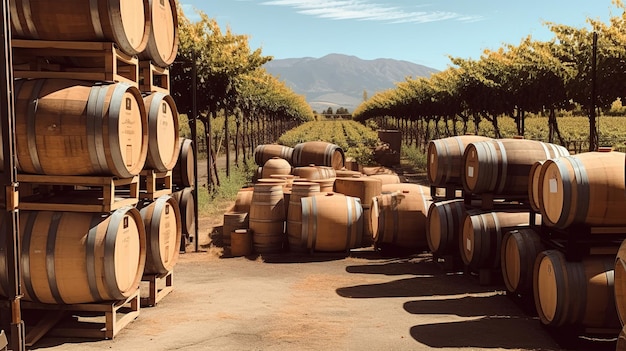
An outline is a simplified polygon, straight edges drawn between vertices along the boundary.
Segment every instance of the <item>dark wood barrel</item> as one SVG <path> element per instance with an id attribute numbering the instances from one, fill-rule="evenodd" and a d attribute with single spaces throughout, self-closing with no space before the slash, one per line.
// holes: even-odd
<path id="1" fill-rule="evenodd" d="M 136 55 L 142 52 L 147 47 L 150 34 L 150 25 L 153 21 L 149 8 L 148 0 L 105 0 L 83 1 L 60 0 L 52 1 L 11 0 L 10 5 L 12 34 L 14 38 L 44 40 L 69 41 L 94 41 L 115 42 L 120 49 L 130 55 Z"/>
<path id="2" fill-rule="evenodd" d="M 15 81 L 16 148 L 19 170 L 25 173 L 56 175 L 110 175 L 126 178 L 139 174 L 145 165 L 148 145 L 148 128 L 146 111 L 138 88 L 123 83 L 109 84 L 96 84 L 82 81 L 45 79 L 37 80 L 24 80 L 20 79 Z"/>
<path id="3" fill-rule="evenodd" d="M 626 240 L 620 246 L 615 259 L 614 268 L 614 284 L 615 300 L 618 316 L 622 325 L 626 325 Z"/>
<path id="4" fill-rule="evenodd" d="M 20 261 L 22 272 L 22 290 L 26 300 L 49 304 L 74 304 L 126 299 L 137 291 L 144 269 L 146 258 L 146 235 L 140 213 L 136 208 L 128 206 L 117 210 L 110 215 L 72 212 L 20 211 L 20 236 L 21 244 Z M 6 270 L 0 270 L 0 287 L 2 295 L 7 296 L 8 282 Z M 0 240 L 5 240 L 7 216 L 3 216 L 0 225 Z M 7 257 L 4 249 L 0 254 L 0 266 L 7 267 Z"/>
<path id="5" fill-rule="evenodd" d="M 426 236 L 426 228 L 427 222 L 426 217 L 431 201 L 429 188 L 415 184 L 411 184 L 415 186 L 411 189 L 407 189 L 390 193 L 384 193 L 373 198 L 370 205 L 371 211 L 370 217 L 374 241 L 377 246 L 389 245 L 395 248 L 410 249 L 424 249 L 428 247 Z"/>
<path id="6" fill-rule="evenodd" d="M 310 141 L 298 144 L 294 148 L 292 158 L 292 165 L 295 167 L 306 166 L 312 164 L 319 166 L 324 166 L 331 167 L 336 170 L 344 168 L 345 162 L 345 158 L 343 149 L 337 145 L 322 141 Z"/>
<path id="7" fill-rule="evenodd" d="M 235 230 L 242 229 L 249 229 L 249 213 L 243 212 L 228 211 L 224 213 L 223 217 L 222 238 L 222 242 L 224 246 L 228 246 L 232 244 L 232 239 L 231 235 Z"/>
<path id="8" fill-rule="evenodd" d="M 501 255 L 501 264 L 503 279 L 507 290 L 511 292 L 523 295 L 532 294 L 533 286 L 533 272 L 535 259 L 545 248 L 538 233 L 530 228 L 523 228 L 505 232 L 502 240 Z"/>
<path id="9" fill-rule="evenodd" d="M 435 254 L 440 256 L 454 254 L 458 254 L 458 248 L 459 236 L 465 216 L 466 207 L 463 199 L 457 199 L 438 202 L 433 202 L 428 209 L 426 232 L 429 249 Z"/>
<path id="10" fill-rule="evenodd" d="M 179 129 L 178 114 L 176 105 L 171 95 L 158 92 L 153 92 L 144 94 L 144 101 L 148 118 L 149 137 L 148 152 L 145 168 L 165 172 L 171 170 L 177 163 L 180 150 Z"/>
<path id="11" fill-rule="evenodd" d="M 540 212 L 540 199 L 541 195 L 539 191 L 539 181 L 542 167 L 545 161 L 537 161 L 532 165 L 529 173 L 528 196 L 529 201 L 528 202 L 532 209 L 537 212 Z"/>
<path id="12" fill-rule="evenodd" d="M 533 164 L 538 161 L 542 161 L 562 156 L 568 156 L 569 152 L 562 146 L 532 140 L 520 139 L 497 139 L 470 143 L 466 148 L 463 158 L 462 177 L 464 189 L 468 192 L 477 194 L 484 193 L 491 193 L 503 195 L 510 195 L 528 197 L 528 190 L 529 173 Z"/>
<path id="13" fill-rule="evenodd" d="M 487 212 L 480 210 L 471 210 L 466 212 L 461 233 L 459 237 L 459 246 L 462 259 L 465 265 L 473 269 L 492 268 L 500 268 L 500 263 L 502 238 L 507 228 L 523 226 L 528 226 L 530 217 L 529 212 Z"/>
<path id="14" fill-rule="evenodd" d="M 264 145 L 259 145 L 255 148 L 254 152 L 254 156 L 255 162 L 258 166 L 262 166 L 270 159 L 274 157 L 278 157 L 286 160 L 291 163 L 293 152 L 293 148 L 287 146 L 276 144 L 266 144 Z"/>
<path id="15" fill-rule="evenodd" d="M 344 251 L 354 248 L 362 247 L 363 223 L 363 210 L 358 198 L 335 193 L 326 193 L 328 194 L 306 197 L 301 199 L 302 217 L 302 239 L 307 241 L 307 249 L 318 251 L 325 251 L 329 252 Z"/>
<path id="16" fill-rule="evenodd" d="M 145 227 L 146 235 L 146 261 L 144 274 L 164 274 L 172 271 L 178 260 L 182 234 L 181 214 L 179 209 L 179 205 L 175 198 L 169 195 L 165 195 L 152 202 L 142 204 L 140 211 Z"/>
<path id="17" fill-rule="evenodd" d="M 180 146 L 180 150 L 177 162 L 172 171 L 172 182 L 180 187 L 192 187 L 195 185 L 194 172 L 194 147 L 192 139 L 181 138 L 179 142 Z"/>
<path id="18" fill-rule="evenodd" d="M 427 174 L 430 185 L 435 186 L 444 187 L 448 184 L 462 185 L 461 172 L 463 164 L 463 156 L 466 146 L 470 143 L 478 141 L 492 140 L 486 137 L 471 135 L 465 135 L 433 140 L 428 143 L 427 160 Z"/>
<path id="19" fill-rule="evenodd" d="M 250 229 L 235 229 L 231 234 L 231 254 L 234 257 L 251 255 L 253 252 L 253 245 L 252 240 L 253 234 Z"/>
<path id="20" fill-rule="evenodd" d="M 620 325 L 615 305 L 614 286 L 614 268 L 615 256 L 607 255 L 594 255 L 585 257 L 580 262 L 567 261 L 564 254 L 556 250 L 548 250 L 540 253 L 535 261 L 533 287 L 536 309 L 542 324 L 556 327 L 570 325 L 582 326 L 592 328 L 616 328 Z"/>
<path id="21" fill-rule="evenodd" d="M 616 152 L 588 152 L 546 161 L 542 167 L 539 182 L 540 202 L 540 209 L 544 223 L 559 228 L 567 228 L 574 224 L 585 224 L 598 227 L 621 226 L 626 226 L 626 217 L 623 210 L 626 206 L 624 165 L 626 157 L 624 153 Z"/>
<path id="22" fill-rule="evenodd" d="M 336 171 L 334 168 L 325 166 L 307 165 L 309 166 L 294 167 L 292 171 L 293 175 L 298 177 L 307 181 L 315 180 L 336 178 Z"/>
<path id="23" fill-rule="evenodd" d="M 156 65 L 162 67 L 167 67 L 173 63 L 177 55 L 179 43 L 178 28 L 178 20 L 177 9 L 175 0 L 149 0 L 148 8 L 150 12 L 150 24 L 149 36 L 145 50 L 139 55 L 140 59 L 150 60 Z"/>

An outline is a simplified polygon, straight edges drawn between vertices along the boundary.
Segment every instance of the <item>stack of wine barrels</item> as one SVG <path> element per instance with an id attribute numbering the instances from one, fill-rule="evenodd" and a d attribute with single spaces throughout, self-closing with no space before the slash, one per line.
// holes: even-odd
<path id="1" fill-rule="evenodd" d="M 112 68 L 84 64 L 83 55 L 93 61 L 104 62 L 112 57 L 122 60 L 138 72 L 141 60 L 164 69 L 174 61 L 178 45 L 176 1 L 155 1 L 127 0 L 104 6 L 98 2 L 73 1 L 35 2 L 15 0 L 11 5 L 12 36 L 22 43 L 15 49 L 16 56 L 28 63 L 38 61 L 49 53 L 48 66 L 32 65 L 33 70 L 25 73 L 22 66 L 15 75 L 16 149 L 19 174 L 31 174 L 53 179 L 62 191 L 68 188 L 79 192 L 86 202 L 101 201 L 102 195 L 75 185 L 74 179 L 109 179 L 111 184 L 118 179 L 129 179 L 130 188 L 121 192 L 135 193 L 134 206 L 126 206 L 106 212 L 91 213 L 59 201 L 57 211 L 21 211 L 20 225 L 22 274 L 26 300 L 52 304 L 88 303 L 126 299 L 136 294 L 143 276 L 167 274 L 172 271 L 178 257 L 181 234 L 179 203 L 167 193 L 149 199 L 131 188 L 139 186 L 139 177 L 144 171 L 170 173 L 179 156 L 178 115 L 175 103 L 167 90 L 140 90 L 140 75 L 122 81 L 89 79 L 84 77 L 110 77 Z M 76 52 L 89 42 L 111 43 L 112 51 L 102 51 L 102 58 L 79 54 L 59 58 L 59 53 L 69 47 Z M 6 272 L 0 272 L 0 293 L 6 294 Z M 29 57 L 31 51 L 21 50 L 26 46 L 38 49 L 37 57 Z M 37 189 L 37 184 L 20 183 L 20 187 Z M 114 203 L 117 193 L 103 195 Z M 55 66 L 68 68 L 60 71 L 52 71 Z M 81 203 L 81 199 L 74 198 L 70 201 Z"/>
<path id="2" fill-rule="evenodd" d="M 172 195 L 176 200 L 178 204 L 181 217 L 182 234 L 180 244 L 180 251 L 185 252 L 187 245 L 197 240 L 196 231 L 196 212 L 195 189 L 195 169 L 196 163 L 194 157 L 194 145 L 192 139 L 180 138 L 180 149 L 177 162 L 172 171 L 172 182 L 173 184 Z"/>
<path id="3" fill-rule="evenodd" d="M 527 191 L 533 194 L 533 205 L 542 217 L 543 224 L 539 233 L 544 246 L 535 260 L 533 270 L 533 293 L 536 310 L 543 324 L 557 327 L 574 325 L 589 328 L 614 329 L 623 326 L 624 311 L 623 250 L 620 245 L 626 237 L 626 219 L 623 211 L 626 207 L 624 164 L 626 160 L 626 154 L 601 147 L 598 151 L 582 153 L 550 160 L 535 165 L 529 176 L 530 185 Z"/>

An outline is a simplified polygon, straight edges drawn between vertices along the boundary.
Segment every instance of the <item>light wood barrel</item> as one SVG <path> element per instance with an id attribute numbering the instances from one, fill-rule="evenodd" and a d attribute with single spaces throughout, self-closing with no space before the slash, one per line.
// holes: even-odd
<path id="1" fill-rule="evenodd" d="M 194 237 L 196 233 L 195 230 L 195 224 L 196 220 L 195 213 L 195 204 L 193 194 L 194 189 L 188 187 L 178 191 L 171 194 L 178 203 L 181 220 L 182 233 L 188 237 Z"/>
<path id="2" fill-rule="evenodd" d="M 146 258 L 146 236 L 140 212 L 132 206 L 116 210 L 112 215 L 71 212 L 24 211 L 20 212 L 20 234 L 21 244 L 20 261 L 22 273 L 22 290 L 26 300 L 49 304 L 67 304 L 86 303 L 126 299 L 137 291 L 144 269 Z M 0 287 L 2 295 L 7 296 L 8 282 L 6 269 L 0 272 Z M 0 265 L 7 268 L 7 257 L 4 250 L 0 255 Z M 7 216 L 3 216 L 1 226 L 6 229 Z M 0 230 L 0 239 L 4 240 L 7 230 Z"/>
<path id="3" fill-rule="evenodd" d="M 292 163 L 295 167 L 306 166 L 312 164 L 319 166 L 324 166 L 331 167 L 336 170 L 344 168 L 345 157 L 343 149 L 337 145 L 322 141 L 311 141 L 298 144 L 294 147 L 292 157 Z"/>
<path id="4" fill-rule="evenodd" d="M 536 310 L 542 323 L 551 326 L 577 325 L 593 328 L 615 328 L 620 325 L 615 306 L 614 287 L 614 264 L 615 256 L 606 255 L 588 256 L 579 262 L 567 261 L 563 253 L 555 250 L 548 250 L 540 253 L 535 261 L 534 272 L 534 283 L 533 287 Z"/>
<path id="5" fill-rule="evenodd" d="M 156 65 L 162 67 L 167 67 L 173 63 L 176 58 L 179 44 L 178 27 L 178 20 L 177 9 L 175 0 L 148 0 L 148 8 L 151 14 L 149 25 L 150 25 L 149 36 L 145 50 L 139 55 L 140 59 L 150 60 Z"/>
<path id="6" fill-rule="evenodd" d="M 72 1 L 68 0 L 48 1 L 12 0 L 10 4 L 12 34 L 14 38 L 44 40 L 69 41 L 94 41 L 115 42 L 120 49 L 130 55 L 136 55 L 142 52 L 147 46 L 150 33 L 150 26 L 152 20 L 147 0 L 114 0 Z"/>
<path id="7" fill-rule="evenodd" d="M 231 235 L 235 230 L 242 229 L 249 229 L 249 213 L 245 212 L 227 212 L 223 214 L 223 218 L 222 241 L 224 246 L 228 246 L 232 244 Z"/>
<path id="8" fill-rule="evenodd" d="M 169 171 L 176 165 L 180 151 L 179 128 L 177 108 L 171 95 L 158 92 L 154 92 L 145 94 L 144 101 L 148 117 L 149 135 L 148 152 L 145 169 L 153 169 L 162 172 Z"/>
<path id="9" fill-rule="evenodd" d="M 344 251 L 362 246 L 363 224 L 363 209 L 358 198 L 335 193 L 327 193 L 329 194 L 306 197 L 301 199 L 302 217 L 302 239 L 306 240 L 308 249 L 319 251 Z"/>
<path id="10" fill-rule="evenodd" d="M 231 234 L 231 255 L 234 257 L 243 256 L 247 256 L 253 253 L 253 245 L 252 240 L 253 234 L 250 229 L 236 229 Z"/>
<path id="11" fill-rule="evenodd" d="M 69 80 L 20 80 L 15 81 L 16 149 L 19 170 L 25 173 L 56 175 L 110 175 L 126 178 L 139 174 L 145 165 L 148 145 L 148 129 L 146 112 L 139 89 L 124 83 L 96 85 L 88 82 Z"/>
<path id="12" fill-rule="evenodd" d="M 341 170 L 335 170 L 336 176 L 336 178 L 347 178 L 360 177 L 364 176 L 361 172 L 353 170 L 343 169 Z"/>
<path id="13" fill-rule="evenodd" d="M 541 170 L 545 161 L 537 161 L 532 165 L 529 173 L 528 196 L 529 201 L 528 202 L 532 209 L 537 212 L 540 212 L 540 199 L 541 195 L 539 191 L 540 185 L 539 185 Z"/>
<path id="14" fill-rule="evenodd" d="M 293 148 L 287 146 L 276 144 L 266 144 L 264 145 L 259 145 L 255 148 L 254 152 L 254 156 L 255 162 L 258 166 L 262 166 L 270 159 L 274 157 L 278 157 L 286 160 L 291 163 L 293 152 Z"/>
<path id="15" fill-rule="evenodd" d="M 240 189 L 237 193 L 234 206 L 234 211 L 239 212 L 250 212 L 250 208 L 251 206 L 254 187 L 245 187 Z"/>
<path id="16" fill-rule="evenodd" d="M 505 195 L 528 196 L 528 185 L 530 168 L 536 162 L 570 155 L 566 148 L 558 145 L 523 139 L 500 139 L 470 143 L 466 148 L 463 158 L 463 185 L 465 190 L 471 193 L 491 193 Z"/>
<path id="17" fill-rule="evenodd" d="M 320 186 L 318 183 L 306 182 L 296 182 L 291 189 L 291 193 L 288 204 L 287 219 L 286 229 L 289 243 L 289 248 L 291 251 L 300 252 L 307 250 L 307 243 L 302 236 L 302 206 L 301 199 L 311 196 L 319 195 L 320 191 Z"/>
<path id="18" fill-rule="evenodd" d="M 329 178 L 327 179 L 318 179 L 310 180 L 311 182 L 316 183 L 320 185 L 320 192 L 324 193 L 329 192 L 333 192 L 334 188 L 334 186 L 335 178 Z"/>
<path id="19" fill-rule="evenodd" d="M 180 138 L 179 142 L 180 146 L 180 150 L 177 162 L 172 171 L 172 182 L 180 187 L 195 187 L 194 172 L 194 148 L 192 139 Z"/>
<path id="20" fill-rule="evenodd" d="M 626 206 L 624 166 L 626 154 L 618 152 L 590 152 L 546 161 L 542 167 L 539 184 L 541 214 L 548 225 L 560 228 L 566 228 L 574 224 L 586 224 L 590 226 L 606 227 L 611 226 L 626 226 L 626 217 L 623 210 Z"/>
<path id="21" fill-rule="evenodd" d="M 614 277 L 615 279 L 614 284 L 615 300 L 617 312 L 622 325 L 626 325 L 626 240 L 620 246 L 615 259 L 614 268 Z"/>
<path id="22" fill-rule="evenodd" d="M 411 249 L 420 249 L 428 247 L 426 235 L 426 228 L 427 222 L 426 217 L 431 201 L 429 188 L 421 186 L 417 186 L 414 190 L 405 190 L 391 193 L 387 193 L 374 197 L 371 201 L 370 207 L 371 211 L 370 217 L 374 241 L 377 246 L 386 245 L 390 245 L 396 248 Z"/>
<path id="23" fill-rule="evenodd" d="M 273 157 L 264 163 L 262 168 L 261 175 L 262 178 L 270 178 L 271 175 L 290 175 L 292 170 L 291 164 L 287 160 L 277 157 Z"/>
<path id="24" fill-rule="evenodd" d="M 169 195 L 165 195 L 160 197 L 155 201 L 144 205 L 140 210 L 141 215 L 145 226 L 146 236 L 146 260 L 144 274 L 164 274 L 172 271 L 178 260 L 180 249 L 182 234 L 181 214 L 179 209 L 179 205 L 175 198 Z"/>
<path id="25" fill-rule="evenodd" d="M 255 251 L 260 254 L 269 253 L 276 253 L 282 251 L 285 237 L 285 229 L 286 213 L 283 195 L 283 184 L 269 183 L 255 183 L 249 215 L 249 227 L 253 232 L 253 242 Z"/>
<path id="26" fill-rule="evenodd" d="M 354 177 L 352 178 L 336 178 L 334 182 L 334 190 L 337 192 L 345 195 L 359 198 L 364 208 L 369 208 L 373 197 L 381 195 L 382 191 L 382 180 L 370 177 Z"/>
<path id="27" fill-rule="evenodd" d="M 500 264 L 501 248 L 502 238 L 506 228 L 525 226 L 529 224 L 530 215 L 529 212 L 486 212 L 478 210 L 472 210 L 466 212 L 461 233 L 459 237 L 459 245 L 462 259 L 465 265 L 474 269 L 489 268 L 499 268 Z"/>
<path id="28" fill-rule="evenodd" d="M 506 287 L 508 291 L 519 294 L 532 294 L 533 286 L 533 272 L 535 259 L 545 248 L 538 233 L 530 228 L 523 228 L 505 232 L 503 237 L 501 251 L 501 263 L 503 279 Z"/>
<path id="29" fill-rule="evenodd" d="M 392 184 L 398 184 L 403 183 L 398 175 L 386 174 L 375 174 L 367 177 L 374 179 L 379 179 L 382 183 L 383 185 Z"/>
<path id="30" fill-rule="evenodd" d="M 308 181 L 314 180 L 325 179 L 336 178 L 336 171 L 334 168 L 325 166 L 307 165 L 309 166 L 296 167 L 292 170 L 293 175 L 297 176 L 301 179 Z"/>
<path id="31" fill-rule="evenodd" d="M 470 143 L 478 141 L 492 140 L 486 137 L 471 135 L 463 135 L 446 138 L 431 140 L 428 145 L 427 158 L 427 174 L 430 185 L 442 187 L 448 184 L 462 185 L 461 172 L 463 165 L 463 156 L 466 146 Z"/>
<path id="32" fill-rule="evenodd" d="M 465 216 L 466 208 L 464 200 L 459 199 L 431 203 L 429 208 L 427 218 L 426 235 L 429 247 L 433 254 L 442 255 L 459 253 L 458 247 L 459 236 Z"/>

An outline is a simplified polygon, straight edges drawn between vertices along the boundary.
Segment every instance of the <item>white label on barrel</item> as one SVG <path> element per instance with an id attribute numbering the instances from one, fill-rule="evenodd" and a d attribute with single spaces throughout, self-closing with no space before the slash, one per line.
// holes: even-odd
<path id="1" fill-rule="evenodd" d="M 466 247 L 468 251 L 471 251 L 472 247 L 472 244 L 470 239 L 468 238 L 466 241 Z"/>
<path id="2" fill-rule="evenodd" d="M 472 166 L 468 167 L 468 176 L 472 178 L 474 177 L 474 167 L 470 167 Z"/>
<path id="3" fill-rule="evenodd" d="M 550 179 L 549 182 L 549 189 L 550 193 L 557 193 L 558 190 L 557 181 L 556 179 Z"/>
<path id="4" fill-rule="evenodd" d="M 430 163 L 433 164 L 434 162 L 434 154 L 431 154 Z"/>

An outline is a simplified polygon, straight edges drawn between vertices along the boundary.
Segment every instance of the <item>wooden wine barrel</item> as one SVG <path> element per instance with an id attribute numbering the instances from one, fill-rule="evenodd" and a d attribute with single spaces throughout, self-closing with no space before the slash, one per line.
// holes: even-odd
<path id="1" fill-rule="evenodd" d="M 286 213 L 283 195 L 283 185 L 274 183 L 255 183 L 249 215 L 249 227 L 253 232 L 253 243 L 255 252 L 260 254 L 269 253 L 276 253 L 282 251 L 285 237 L 285 229 Z"/>
<path id="2" fill-rule="evenodd" d="M 484 193 L 491 193 L 503 195 L 528 196 L 528 185 L 530 169 L 535 162 L 551 159 L 562 156 L 568 156 L 569 152 L 564 147 L 538 141 L 522 139 L 497 139 L 470 143 L 466 148 L 463 158 L 462 175 L 463 187 L 468 192 L 477 194 Z"/>
<path id="3" fill-rule="evenodd" d="M 195 237 L 196 232 L 195 229 L 196 216 L 195 215 L 195 204 L 193 194 L 194 189 L 188 187 L 178 191 L 171 194 L 178 203 L 181 220 L 182 233 L 188 237 Z"/>
<path id="4" fill-rule="evenodd" d="M 333 192 L 334 188 L 334 186 L 335 178 L 329 178 L 327 179 L 318 179 L 310 180 L 311 182 L 316 183 L 320 185 L 320 192 L 325 193 L 329 192 Z"/>
<path id="5" fill-rule="evenodd" d="M 15 81 L 16 149 L 19 170 L 25 173 L 56 175 L 111 175 L 123 178 L 129 178 L 140 173 L 146 161 L 148 144 L 148 130 L 146 110 L 138 89 L 125 83 L 95 85 L 84 81 L 43 79 L 39 80 L 24 80 L 20 79 Z"/>
<path id="6" fill-rule="evenodd" d="M 379 179 L 382 183 L 383 185 L 390 184 L 398 184 L 402 183 L 400 178 L 398 175 L 388 174 L 374 174 L 376 175 L 371 175 L 367 177 L 374 179 Z"/>
<path id="7" fill-rule="evenodd" d="M 336 174 L 336 178 L 349 178 L 360 177 L 364 176 L 361 172 L 352 170 L 344 169 L 340 170 L 336 170 L 335 172 Z"/>
<path id="8" fill-rule="evenodd" d="M 182 234 L 181 214 L 179 209 L 179 205 L 175 198 L 169 195 L 165 195 L 152 202 L 143 204 L 140 211 L 145 226 L 146 236 L 146 260 L 144 274 L 164 274 L 172 271 L 178 260 L 180 249 Z"/>
<path id="9" fill-rule="evenodd" d="M 616 308 L 621 325 L 626 325 L 626 240 L 620 246 L 614 262 L 614 287 Z"/>
<path id="10" fill-rule="evenodd" d="M 321 179 L 325 179 L 336 178 L 336 171 L 334 168 L 325 166 L 308 165 L 308 166 L 297 167 L 293 168 L 292 174 L 306 181 L 316 180 Z"/>
<path id="11" fill-rule="evenodd" d="M 546 161 L 541 170 L 539 185 L 540 196 L 539 201 L 542 216 L 546 224 L 559 228 L 566 228 L 574 224 L 583 224 L 600 227 L 617 226 L 626 226 L 626 217 L 623 210 L 626 206 L 624 166 L 626 154 L 618 152 L 590 152 Z"/>
<path id="12" fill-rule="evenodd" d="M 478 141 L 492 140 L 486 137 L 471 135 L 464 135 L 432 140 L 428 143 L 427 160 L 427 174 L 430 185 L 440 187 L 444 187 L 448 184 L 462 185 L 461 172 L 463 165 L 463 156 L 466 146 L 470 143 Z"/>
<path id="13" fill-rule="evenodd" d="M 277 157 L 273 157 L 264 163 L 262 168 L 261 177 L 264 178 L 270 178 L 271 175 L 287 175 L 291 174 L 292 169 L 291 165 L 287 160 Z"/>
<path id="14" fill-rule="evenodd" d="M 180 148 L 178 160 L 172 171 L 172 182 L 180 187 L 194 187 L 195 183 L 194 174 L 194 148 L 192 139 L 180 138 L 179 142 Z"/>
<path id="15" fill-rule="evenodd" d="M 337 192 L 345 195 L 359 198 L 363 207 L 365 208 L 369 208 L 373 197 L 378 196 L 382 194 L 382 180 L 370 177 L 354 177 L 352 178 L 336 178 L 334 184 L 334 190 Z"/>
<path id="16" fill-rule="evenodd" d="M 465 265 L 473 269 L 490 268 L 499 268 L 500 264 L 501 248 L 502 238 L 506 228 L 525 226 L 529 224 L 530 215 L 529 212 L 486 212 L 478 210 L 472 210 L 466 212 L 461 233 L 459 237 L 459 245 L 462 259 Z"/>
<path id="17" fill-rule="evenodd" d="M 344 251 L 362 246 L 363 224 L 363 210 L 359 199 L 335 193 L 326 193 L 328 194 L 306 197 L 301 199 L 302 217 L 302 239 L 307 241 L 307 248 L 311 250 L 331 252 Z"/>
<path id="18" fill-rule="evenodd" d="M 431 201 L 429 188 L 421 186 L 417 186 L 416 190 L 406 190 L 390 193 L 385 193 L 371 199 L 371 212 L 370 217 L 374 241 L 375 245 L 390 245 L 394 247 L 406 249 L 424 249 L 428 247 L 426 232 L 427 221 L 426 217 Z"/>
<path id="19" fill-rule="evenodd" d="M 147 0 L 116 0 L 72 1 L 68 0 L 48 1 L 15 0 L 10 3 L 12 34 L 14 38 L 44 40 L 67 41 L 94 41 L 115 42 L 120 49 L 130 55 L 136 55 L 142 52 L 147 46 L 150 33 L 150 26 L 152 20 Z"/>
<path id="20" fill-rule="evenodd" d="M 109 215 L 72 212 L 20 211 L 20 236 L 21 244 L 20 261 L 22 273 L 22 286 L 25 300 L 49 304 L 66 304 L 87 303 L 114 300 L 124 300 L 137 291 L 144 269 L 146 258 L 146 235 L 140 213 L 133 207 L 124 207 Z M 6 297 L 8 292 L 8 279 L 6 270 L 0 270 L 0 293 Z M 1 218 L 0 240 L 5 240 L 7 215 Z M 0 265 L 6 268 L 8 263 L 6 254 L 1 254 Z"/>
<path id="21" fill-rule="evenodd" d="M 228 246 L 232 244 L 231 235 L 235 230 L 242 229 L 249 229 L 249 213 L 245 212 L 226 212 L 223 216 L 222 241 L 224 246 Z"/>
<path id="22" fill-rule="evenodd" d="M 400 192 L 404 191 L 425 192 L 430 193 L 430 189 L 422 185 L 413 183 L 396 183 L 384 184 L 384 182 L 381 188 L 382 192 L 383 193 Z"/>
<path id="23" fill-rule="evenodd" d="M 460 199 L 437 202 L 433 202 L 430 206 L 428 210 L 426 231 L 426 235 L 429 247 L 432 253 L 440 256 L 452 254 L 458 254 L 458 248 L 459 236 L 465 215 L 466 209 L 464 200 Z"/>
<path id="24" fill-rule="evenodd" d="M 150 25 L 149 36 L 145 50 L 139 54 L 140 59 L 148 60 L 152 61 L 155 65 L 162 67 L 167 67 L 173 63 L 177 55 L 179 42 L 177 9 L 175 0 L 148 0 L 148 8 L 150 12 Z"/>
<path id="25" fill-rule="evenodd" d="M 524 295 L 528 294 L 532 294 L 533 286 L 533 272 L 535 259 L 545 248 L 538 233 L 530 228 L 523 228 L 509 231 L 506 232 L 502 240 L 501 255 L 501 263 L 503 279 L 507 290 L 511 292 Z"/>
<path id="26" fill-rule="evenodd" d="M 180 151 L 179 128 L 177 108 L 173 99 L 170 95 L 158 92 L 153 92 L 145 94 L 144 101 L 148 117 L 149 136 L 148 153 L 145 168 L 165 172 L 171 170 L 176 164 Z"/>
<path id="27" fill-rule="evenodd" d="M 540 212 L 540 199 L 541 195 L 539 191 L 539 184 L 541 169 L 545 161 L 537 161 L 532 165 L 529 173 L 528 196 L 529 201 L 528 202 L 532 209 L 537 212 Z"/>
<path id="28" fill-rule="evenodd" d="M 301 199 L 306 197 L 319 195 L 320 191 L 320 186 L 318 183 L 308 182 L 296 182 L 291 189 L 291 193 L 288 204 L 287 219 L 286 229 L 288 238 L 289 248 L 291 251 L 300 252 L 307 250 L 307 243 L 302 236 L 302 206 Z"/>
<path id="29" fill-rule="evenodd" d="M 620 325 L 615 306 L 614 287 L 614 264 L 615 256 L 607 255 L 588 256 L 579 262 L 566 261 L 564 254 L 556 250 L 548 250 L 540 253 L 535 261 L 533 287 L 536 310 L 540 319 L 543 324 L 556 327 L 568 325 L 575 325 L 593 328 L 616 328 Z"/>
<path id="30" fill-rule="evenodd" d="M 294 147 L 292 157 L 292 163 L 294 167 L 306 166 L 312 164 L 319 166 L 324 166 L 331 167 L 336 170 L 344 168 L 344 162 L 345 158 L 343 149 L 337 145 L 322 141 L 311 141 L 298 144 Z"/>
<path id="31" fill-rule="evenodd" d="M 237 193 L 233 210 L 237 212 L 250 212 L 250 208 L 251 206 L 254 187 L 245 187 L 240 189 Z"/>
<path id="32" fill-rule="evenodd" d="M 616 344 L 616 351 L 626 351 L 626 326 L 622 328 L 618 336 Z"/>
<path id="33" fill-rule="evenodd" d="M 253 247 L 252 240 L 253 234 L 250 229 L 236 229 L 231 234 L 231 255 L 234 257 L 243 256 L 247 256 L 253 253 Z"/>
<path id="34" fill-rule="evenodd" d="M 255 148 L 254 152 L 254 156 L 255 162 L 258 166 L 262 166 L 270 159 L 274 157 L 278 157 L 286 160 L 291 163 L 293 152 L 293 148 L 287 146 L 275 144 L 266 144 L 264 145 L 259 145 Z"/>

